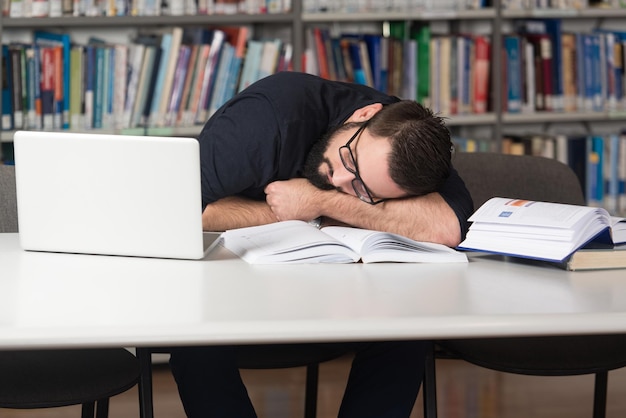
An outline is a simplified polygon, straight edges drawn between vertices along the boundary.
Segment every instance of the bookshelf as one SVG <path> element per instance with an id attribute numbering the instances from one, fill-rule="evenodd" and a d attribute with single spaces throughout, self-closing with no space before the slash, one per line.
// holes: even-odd
<path id="1" fill-rule="evenodd" d="M 308 72 L 307 63 L 300 58 L 311 52 L 310 31 L 314 28 L 323 28 L 336 35 L 344 32 L 377 34 L 388 37 L 387 31 L 391 25 L 402 28 L 402 41 L 410 40 L 414 28 L 425 27 L 430 28 L 430 39 L 458 34 L 484 37 L 488 40 L 491 52 L 488 65 L 489 75 L 487 89 L 488 109 L 479 112 L 449 113 L 436 109 L 445 117 L 453 135 L 465 138 L 473 137 L 485 146 L 481 149 L 502 152 L 506 151 L 505 138 L 532 134 L 575 135 L 607 135 L 620 132 L 626 124 L 626 99 L 622 99 L 623 106 L 612 109 L 579 109 L 568 111 L 541 110 L 514 112 L 507 110 L 506 57 L 496 51 L 503 51 L 503 36 L 517 33 L 516 22 L 533 19 L 555 19 L 560 21 L 564 31 L 589 32 L 599 28 L 620 30 L 626 20 L 626 7 L 611 6 L 609 0 L 601 7 L 590 7 L 562 9 L 523 9 L 510 7 L 514 0 L 487 0 L 483 6 L 479 1 L 389 0 L 384 4 L 399 5 L 400 9 L 368 10 L 339 10 L 359 2 L 351 0 L 290 0 L 290 9 L 281 13 L 139 16 L 65 16 L 44 18 L 0 17 L 0 35 L 3 39 L 12 32 L 45 30 L 69 32 L 94 29 L 100 31 L 133 28 L 138 32 L 177 27 L 187 28 L 242 25 L 253 28 L 253 37 L 266 38 L 277 32 L 291 44 L 293 49 L 292 70 Z M 200 123 L 184 126 L 139 126 L 124 128 L 106 127 L 98 131 L 110 133 L 195 136 L 203 128 Z M 12 131 L 1 131 L 0 142 L 11 142 Z M 323 12 L 311 9 L 311 4 L 328 9 Z M 560 4 L 582 0 L 559 0 Z M 623 53 L 626 54 L 626 40 Z"/>

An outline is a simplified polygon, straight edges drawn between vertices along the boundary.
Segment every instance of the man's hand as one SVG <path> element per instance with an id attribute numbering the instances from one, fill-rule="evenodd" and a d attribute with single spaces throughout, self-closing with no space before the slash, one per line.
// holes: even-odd
<path id="1" fill-rule="evenodd" d="M 276 217 L 278 221 L 290 220 L 294 219 L 308 221 L 316 218 L 320 216 L 319 203 L 325 192 L 312 185 L 308 180 L 301 178 L 297 178 L 284 181 L 278 181 L 270 183 L 265 189 L 267 203 Z"/>

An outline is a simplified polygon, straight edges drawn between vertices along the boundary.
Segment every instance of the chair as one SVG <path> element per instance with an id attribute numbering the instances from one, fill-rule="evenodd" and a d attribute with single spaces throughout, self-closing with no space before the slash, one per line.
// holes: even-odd
<path id="1" fill-rule="evenodd" d="M 27 409 L 82 405 L 82 418 L 94 417 L 95 411 L 97 418 L 106 418 L 108 414 L 109 398 L 125 391 L 137 384 L 139 377 L 139 363 L 136 357 L 126 350 L 121 349 L 85 349 L 0 351 L 0 408 Z M 0 232 L 18 232 L 14 167 L 0 164 Z"/>
<path id="2" fill-rule="evenodd" d="M 567 376 L 585 374 L 595 374 L 595 386 L 593 412 L 593 418 L 605 417 L 608 377 L 608 371 L 626 366 L 626 335 L 588 335 L 577 336 L 524 337 L 463 339 L 438 341 L 427 359 L 424 390 L 426 418 L 436 418 L 435 356 L 458 358 L 483 367 L 503 372 L 539 376 Z M 458 153 L 454 159 L 454 165 L 463 179 L 473 199 L 475 210 L 491 197 L 496 196 L 574 204 L 586 204 L 579 180 L 569 167 L 555 160 L 540 157 L 485 153 Z"/>
<path id="3" fill-rule="evenodd" d="M 255 345 L 243 345 L 238 347 L 238 364 L 241 369 L 268 369 L 302 367 L 306 367 L 304 418 L 315 418 L 317 411 L 317 398 L 319 375 L 319 364 L 342 356 L 348 353 L 342 345 L 330 344 L 277 344 Z M 136 353 L 141 365 L 140 400 L 141 404 L 142 418 L 153 418 L 151 363 L 151 354 L 156 353 L 168 353 L 168 348 L 138 348 Z"/>

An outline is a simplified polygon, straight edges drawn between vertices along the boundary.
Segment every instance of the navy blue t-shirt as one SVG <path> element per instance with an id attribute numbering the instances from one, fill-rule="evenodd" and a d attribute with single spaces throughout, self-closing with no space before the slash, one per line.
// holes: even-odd
<path id="1" fill-rule="evenodd" d="M 373 103 L 389 104 L 400 100 L 363 85 L 330 81 L 309 74 L 293 72 L 280 72 L 256 82 L 224 104 L 206 123 L 199 137 L 200 144 L 202 197 L 203 206 L 225 197 L 237 195 L 259 200 L 265 200 L 264 187 L 274 181 L 301 177 L 305 160 L 311 146 L 332 128 L 344 123 L 356 110 Z M 456 213 L 463 227 L 472 210 L 471 198 L 455 170 L 440 192 Z"/>

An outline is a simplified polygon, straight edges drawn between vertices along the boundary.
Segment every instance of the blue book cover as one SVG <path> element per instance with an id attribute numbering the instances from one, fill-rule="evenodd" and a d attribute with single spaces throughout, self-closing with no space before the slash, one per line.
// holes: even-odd
<path id="1" fill-rule="evenodd" d="M 222 51 L 218 67 L 215 76 L 216 78 L 215 83 L 210 100 L 208 110 L 208 117 L 209 117 L 226 102 L 224 97 L 226 84 L 227 84 L 228 73 L 230 69 L 231 62 L 235 55 L 235 48 L 228 43 L 224 43 L 222 47 Z"/>
<path id="2" fill-rule="evenodd" d="M 95 46 L 95 72 L 93 108 L 93 128 L 98 129 L 102 128 L 103 114 L 104 87 L 105 75 L 105 47 L 101 46 Z"/>
<path id="3" fill-rule="evenodd" d="M 63 129 L 69 129 L 70 123 L 69 117 L 70 85 L 70 35 L 66 33 L 61 33 L 61 34 L 44 31 L 35 31 L 33 36 L 34 42 L 41 45 L 46 44 L 56 44 L 62 46 L 62 57 L 63 61 L 62 65 L 63 71 L 63 96 L 61 105 L 62 119 L 62 125 Z"/>
<path id="4" fill-rule="evenodd" d="M 504 43 L 506 54 L 507 88 L 507 111 L 513 113 L 517 113 L 521 111 L 522 97 L 522 86 L 521 67 L 522 63 L 520 45 L 520 37 L 513 35 L 509 36 L 505 36 Z"/>
<path id="5" fill-rule="evenodd" d="M 354 40 L 348 39 L 347 44 L 352 65 L 354 82 L 360 84 L 367 85 L 367 81 L 360 55 L 360 46 L 358 41 Z"/>
<path id="6" fill-rule="evenodd" d="M 167 64 L 169 61 L 172 37 L 172 33 L 166 33 L 162 35 L 160 48 L 159 61 L 158 66 L 155 66 L 155 69 L 158 69 L 152 90 L 152 94 L 149 102 L 151 107 L 149 112 L 150 124 L 156 125 L 154 118 L 157 118 L 158 113 L 161 100 L 161 92 L 167 70 Z"/>
<path id="7" fill-rule="evenodd" d="M 96 47 L 93 45 L 86 45 L 86 52 L 85 79 L 85 96 L 84 100 L 85 112 L 85 128 L 89 129 L 93 128 L 94 116 L 94 99 L 95 89 L 96 55 Z"/>
<path id="8" fill-rule="evenodd" d="M 386 89 L 386 80 L 387 76 L 385 67 L 383 64 L 382 39 L 381 35 L 365 34 L 361 38 L 366 42 L 368 53 L 373 80 L 374 88 L 385 93 Z"/>
<path id="9" fill-rule="evenodd" d="M 601 54 L 602 42 L 600 34 L 591 34 L 592 42 L 592 54 L 591 58 L 592 60 L 593 76 L 592 83 L 593 111 L 602 111 L 604 108 L 604 102 L 602 82 L 602 71 L 603 64 L 601 60 L 602 52 Z"/>
<path id="10" fill-rule="evenodd" d="M 2 130 L 13 130 L 13 117 L 12 94 L 12 81 L 10 63 L 9 49 L 8 45 L 2 45 L 2 121 L 1 119 Z"/>
<path id="11" fill-rule="evenodd" d="M 601 206 L 604 198 L 604 178 L 603 174 L 604 162 L 604 139 L 600 136 L 590 136 L 587 140 L 587 167 L 586 190 L 587 204 L 593 206 Z"/>

